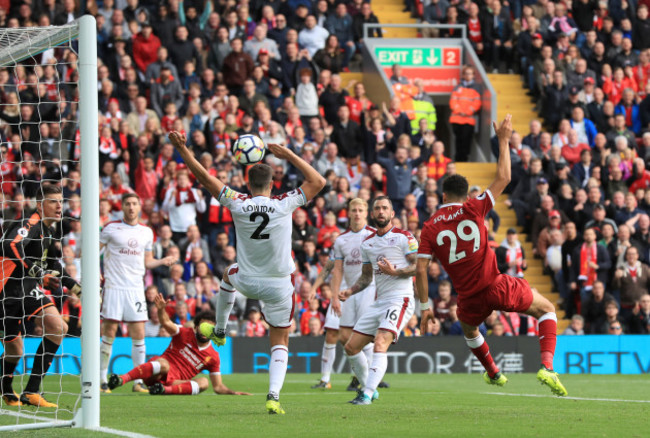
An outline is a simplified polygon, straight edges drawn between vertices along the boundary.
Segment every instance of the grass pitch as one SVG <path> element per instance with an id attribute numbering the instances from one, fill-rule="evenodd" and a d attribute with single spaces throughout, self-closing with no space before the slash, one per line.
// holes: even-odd
<path id="1" fill-rule="evenodd" d="M 282 393 L 281 402 L 287 414 L 283 416 L 269 416 L 264 407 L 268 375 L 237 374 L 224 376 L 224 381 L 231 389 L 252 392 L 254 396 L 218 396 L 208 392 L 198 396 L 152 396 L 132 393 L 130 384 L 102 397 L 101 426 L 159 437 L 195 437 L 214 436 L 237 437 L 374 437 L 509 437 L 646 437 L 650 421 L 650 379 L 640 375 L 564 375 L 562 380 L 569 392 L 569 397 L 563 399 L 552 396 L 549 389 L 540 385 L 532 374 L 509 375 L 510 382 L 503 389 L 485 384 L 480 375 L 421 375 L 387 375 L 385 379 L 392 387 L 380 391 L 380 398 L 370 406 L 354 406 L 347 403 L 355 394 L 344 390 L 350 380 L 348 375 L 333 375 L 333 390 L 313 390 L 309 387 L 317 382 L 317 374 L 288 374 Z M 44 430 L 2 434 L 11 437 L 42 437 L 59 436 L 90 437 L 111 435 L 75 429 L 48 429 Z M 79 380 L 67 376 L 63 381 L 64 388 L 71 391 Z M 71 396 L 61 396 L 60 406 L 71 407 L 76 399 Z M 51 376 L 46 379 L 48 391 L 58 387 L 57 379 Z M 15 424 L 16 418 L 2 414 L 0 424 Z M 21 412 L 28 413 L 33 408 L 22 408 Z"/>

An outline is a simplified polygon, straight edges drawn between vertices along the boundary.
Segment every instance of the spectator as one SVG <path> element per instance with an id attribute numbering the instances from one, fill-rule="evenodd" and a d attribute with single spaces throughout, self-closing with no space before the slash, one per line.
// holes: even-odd
<path id="1" fill-rule="evenodd" d="M 309 331 L 308 336 L 321 336 L 325 333 L 324 332 L 322 328 L 322 323 L 320 319 L 315 317 L 312 317 L 309 321 L 308 325 L 308 329 Z"/>
<path id="2" fill-rule="evenodd" d="M 491 13 L 489 10 L 481 24 L 481 28 L 483 32 L 487 67 L 492 69 L 492 73 L 499 73 L 500 61 L 505 61 L 506 65 L 510 65 L 512 61 L 513 47 L 513 35 L 512 22 L 509 16 L 509 11 L 502 8 L 500 1 L 494 1 L 491 5 Z"/>
<path id="3" fill-rule="evenodd" d="M 421 335 L 419 327 L 418 319 L 417 315 L 413 314 L 404 328 L 401 333 L 401 336 L 406 337 L 415 337 Z M 435 321 L 439 322 L 436 318 Z"/>
<path id="4" fill-rule="evenodd" d="M 182 71 L 184 65 L 187 60 L 191 60 L 195 63 L 197 72 L 201 72 L 203 68 L 202 62 L 202 58 L 191 40 L 187 39 L 189 35 L 187 27 L 183 26 L 178 26 L 175 31 L 175 40 L 167 46 L 169 50 L 170 60 L 175 66 L 177 71 Z"/>
<path id="5" fill-rule="evenodd" d="M 308 50 L 309 55 L 313 57 L 318 50 L 325 47 L 325 41 L 329 34 L 327 30 L 321 26 L 318 25 L 315 16 L 311 15 L 307 15 L 305 22 L 305 27 L 299 33 L 298 41 L 301 46 Z"/>
<path id="6" fill-rule="evenodd" d="M 133 43 L 133 54 L 134 60 L 141 74 L 146 73 L 148 67 L 158 59 L 157 53 L 161 46 L 161 41 L 157 36 L 153 34 L 153 30 L 150 23 L 147 22 L 142 25 L 142 29 L 138 34 L 134 36 Z"/>
<path id="7" fill-rule="evenodd" d="M 571 319 L 571 324 L 563 331 L 562 335 L 585 335 L 584 328 L 584 318 L 580 315 L 575 314 Z"/>
<path id="8" fill-rule="evenodd" d="M 462 335 L 462 330 L 460 322 L 457 316 L 457 304 L 450 304 L 449 311 L 449 318 L 442 323 L 442 331 L 447 335 L 456 335 L 454 336 Z"/>
<path id="9" fill-rule="evenodd" d="M 473 143 L 474 133 L 476 122 L 475 116 L 481 108 L 481 90 L 474 81 L 474 69 L 470 66 L 464 66 L 462 72 L 462 78 L 461 82 L 454 90 L 450 98 L 450 104 L 451 114 L 449 121 L 451 124 L 455 139 L 455 161 L 460 162 L 468 161 Z"/>
<path id="10" fill-rule="evenodd" d="M 196 213 L 202 213 L 206 211 L 206 207 L 202 192 L 197 189 L 191 187 L 191 183 L 187 172 L 183 171 L 178 173 L 175 187 L 168 190 L 162 205 L 163 210 L 168 212 L 174 241 L 177 242 L 184 236 L 191 225 L 196 225 Z"/>
<path id="11" fill-rule="evenodd" d="M 223 80 L 232 95 L 238 95 L 242 89 L 245 80 L 251 76 L 254 68 L 254 61 L 250 56 L 242 51 L 243 47 L 243 41 L 239 38 L 235 38 L 230 41 L 231 52 L 223 59 Z"/>
<path id="12" fill-rule="evenodd" d="M 372 12 L 370 2 L 363 2 L 359 14 L 355 15 L 353 20 L 354 40 L 359 51 L 364 43 L 364 24 L 379 24 L 377 16 Z M 383 34 L 380 26 L 372 27 L 368 30 L 368 37 L 373 38 L 382 38 Z"/>
<path id="13" fill-rule="evenodd" d="M 320 335 L 320 328 L 325 321 L 324 315 L 319 312 L 319 300 L 315 298 L 310 300 L 308 309 L 303 312 L 300 318 L 300 330 L 302 335 L 310 335 L 312 327 L 311 324 L 311 319 L 313 318 L 319 321 L 320 325 L 317 331 L 317 335 Z"/>
<path id="14" fill-rule="evenodd" d="M 626 319 L 630 317 L 634 308 L 637 307 L 642 296 L 646 294 L 650 288 L 650 266 L 643 264 L 639 261 L 639 250 L 634 246 L 629 246 L 625 252 L 625 261 L 622 266 L 617 268 L 615 272 L 612 287 L 621 291 L 620 292 L 621 318 Z"/>
<path id="15" fill-rule="evenodd" d="M 447 10 L 450 6 L 447 0 L 433 0 L 424 8 L 423 15 L 423 20 L 429 24 L 443 24 L 446 18 Z M 439 29 L 433 28 L 423 28 L 422 32 L 422 36 L 426 38 L 437 38 L 440 33 Z"/>
<path id="16" fill-rule="evenodd" d="M 176 108 L 180 108 L 183 104 L 184 97 L 181 85 L 177 79 L 171 75 L 171 69 L 162 66 L 159 78 L 151 85 L 151 100 L 153 108 L 161 119 L 165 114 L 163 111 L 169 103 L 175 104 Z"/>
<path id="17" fill-rule="evenodd" d="M 503 270 L 500 269 L 501 272 L 514 277 L 520 278 L 524 278 L 524 272 L 527 268 L 527 263 L 524 250 L 521 245 L 518 239 L 518 234 L 515 228 L 510 228 L 507 230 L 506 239 L 500 244 L 500 249 L 502 248 L 503 256 Z M 500 251 L 497 251 L 497 258 L 499 259 L 498 255 Z"/>
<path id="18" fill-rule="evenodd" d="M 570 286 L 571 290 L 580 293 L 580 302 L 584 303 L 595 282 L 600 281 L 604 284 L 609 284 L 609 271 L 612 263 L 606 248 L 596 243 L 596 234 L 595 230 L 591 228 L 587 228 L 583 233 L 583 244 L 574 250 L 572 257 L 572 273 Z"/>
<path id="19" fill-rule="evenodd" d="M 630 334 L 650 334 L 650 296 L 645 292 L 640 298 L 633 309 L 629 321 Z"/>
<path id="20" fill-rule="evenodd" d="M 611 300 L 605 303 L 605 316 L 599 323 L 597 326 L 596 334 L 605 334 L 620 335 L 625 333 L 626 329 L 621 321 L 619 317 L 619 310 L 617 302 L 615 300 Z"/>
<path id="21" fill-rule="evenodd" d="M 331 37 L 335 36 L 338 42 L 335 46 L 339 51 L 339 55 L 341 48 L 345 54 L 342 60 L 342 68 L 347 68 L 356 50 L 353 31 L 353 18 L 348 14 L 346 5 L 340 2 L 335 9 L 335 13 L 330 15 L 327 19 L 324 26 L 330 34 L 326 43 L 326 48 L 331 47 Z M 336 73 L 333 69 L 329 69 Z"/>
<path id="22" fill-rule="evenodd" d="M 342 48 L 340 47 L 338 37 L 332 33 L 326 38 L 325 46 L 316 52 L 313 57 L 313 61 L 318 68 L 322 69 L 326 69 L 334 73 L 339 73 L 343 70 L 346 59 L 341 52 Z"/>
<path id="23" fill-rule="evenodd" d="M 451 306 L 456 305 L 456 298 L 451 295 L 452 288 L 451 283 L 447 280 L 441 280 L 438 286 L 438 297 L 433 299 L 433 310 L 436 318 L 443 322 L 451 318 L 450 312 Z"/>
<path id="24" fill-rule="evenodd" d="M 280 55 L 277 44 L 274 40 L 267 37 L 268 26 L 263 22 L 255 27 L 253 38 L 246 41 L 243 48 L 244 53 L 248 54 L 251 59 L 257 59 L 258 55 L 263 48 L 268 55 L 275 59 L 280 60 Z"/>

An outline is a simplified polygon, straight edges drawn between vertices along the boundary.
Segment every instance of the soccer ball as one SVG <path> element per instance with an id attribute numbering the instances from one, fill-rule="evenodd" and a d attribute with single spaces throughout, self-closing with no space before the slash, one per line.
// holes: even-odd
<path id="1" fill-rule="evenodd" d="M 251 165 L 260 162 L 265 155 L 266 147 L 262 139 L 255 135 L 247 134 L 239 137 L 233 144 L 232 151 L 235 158 L 238 162 L 244 165 Z"/>

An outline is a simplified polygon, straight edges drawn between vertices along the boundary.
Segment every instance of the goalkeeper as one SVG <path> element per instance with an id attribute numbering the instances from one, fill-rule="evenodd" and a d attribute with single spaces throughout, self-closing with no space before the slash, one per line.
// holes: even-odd
<path id="1" fill-rule="evenodd" d="M 43 377 L 47 372 L 67 330 L 67 326 L 53 302 L 44 294 L 43 289 L 55 291 L 63 284 L 72 293 L 79 295 L 81 291 L 80 285 L 67 275 L 60 277 L 65 272 L 55 257 L 59 251 L 55 245 L 54 225 L 61 221 L 63 197 L 61 188 L 53 185 L 42 185 L 37 194 L 37 211 L 30 217 L 15 223 L 7 229 L 1 241 L 0 304 L 0 333 L 4 347 L 4 353 L 0 361 L 1 373 L 0 388 L 4 402 L 10 406 L 30 405 L 51 408 L 57 408 L 56 404 L 46 401 L 40 393 L 40 385 Z M 31 375 L 20 398 L 12 386 L 13 374 L 18 362 L 23 355 L 23 338 L 26 321 L 32 321 L 42 328 L 43 338 L 34 358 Z"/>

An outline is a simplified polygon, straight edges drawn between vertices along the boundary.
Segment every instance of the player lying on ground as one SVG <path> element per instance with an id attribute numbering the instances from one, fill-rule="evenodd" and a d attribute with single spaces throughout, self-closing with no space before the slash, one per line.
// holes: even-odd
<path id="1" fill-rule="evenodd" d="M 332 295 L 325 322 L 326 336 L 322 353 L 321 367 L 322 375 L 319 383 L 311 387 L 316 388 L 331 389 L 330 378 L 336 356 L 336 344 L 338 340 L 344 347 L 351 335 L 353 327 L 361 316 L 364 310 L 371 306 L 375 299 L 375 286 L 374 281 L 361 293 L 352 296 L 344 302 L 339 301 L 339 291 L 355 283 L 360 276 L 362 265 L 360 247 L 362 242 L 377 230 L 367 225 L 368 203 L 358 197 L 350 201 L 348 205 L 348 214 L 350 221 L 350 227 L 335 240 L 330 259 L 312 287 L 313 294 L 332 271 L 330 283 Z M 363 349 L 369 368 L 372 362 L 374 343 L 370 342 Z M 354 391 L 360 389 L 358 380 L 355 375 L 347 390 Z M 379 387 L 389 387 L 385 382 L 380 382 Z"/>
<path id="2" fill-rule="evenodd" d="M 340 292 L 340 299 L 344 300 L 362 291 L 370 285 L 374 277 L 376 284 L 376 299 L 372 305 L 364 309 L 354 327 L 350 338 L 345 345 L 345 352 L 353 370 L 360 383 L 361 389 L 351 403 L 357 405 L 368 405 L 378 397 L 377 388 L 387 370 L 387 350 L 391 344 L 396 343 L 399 335 L 414 311 L 413 296 L 414 295 L 412 278 L 415 274 L 418 243 L 411 233 L 391 226 L 395 213 L 389 197 L 379 196 L 372 204 L 372 216 L 377 226 L 376 232 L 369 235 L 360 246 L 362 265 L 361 275 L 352 286 Z M 365 345 L 374 340 L 373 361 L 369 368 L 365 356 L 362 351 Z"/>
<path id="3" fill-rule="evenodd" d="M 196 378 L 204 369 L 210 372 L 209 376 L 214 392 L 218 394 L 239 395 L 252 395 L 245 392 L 239 392 L 229 389 L 222 381 L 220 370 L 220 358 L 208 339 L 200 333 L 199 327 L 202 322 L 213 323 L 215 316 L 214 312 L 206 311 L 198 313 L 194 319 L 194 329 L 179 326 L 171 321 L 166 311 L 167 303 L 161 293 L 154 299 L 161 327 L 172 335 L 171 343 L 161 356 L 153 358 L 149 361 L 120 376 L 113 374 L 109 377 L 108 385 L 110 389 L 114 389 L 136 379 L 142 379 L 149 388 L 149 393 L 153 395 L 195 395 L 208 389 L 208 379 L 202 376 Z M 194 358 L 199 362 L 192 362 L 187 358 Z"/>
<path id="4" fill-rule="evenodd" d="M 5 352 L 0 360 L 0 389 L 4 403 L 9 406 L 31 405 L 40 407 L 57 408 L 56 404 L 49 402 L 39 394 L 41 381 L 47 372 L 68 328 L 54 304 L 43 292 L 43 288 L 53 291 L 58 290 L 62 284 L 72 293 L 77 295 L 81 294 L 81 288 L 64 270 L 56 257 L 60 251 L 54 237 L 53 225 L 61 221 L 63 196 L 61 188 L 53 185 L 42 185 L 36 196 L 37 203 L 36 212 L 29 218 L 15 223 L 7 229 L 2 239 L 2 270 L 0 288 L 0 331 Z M 25 323 L 32 320 L 42 329 L 43 338 L 34 358 L 31 375 L 20 398 L 14 391 L 12 384 L 14 371 L 23 354 L 23 336 L 25 332 Z"/>
<path id="5" fill-rule="evenodd" d="M 526 280 L 499 273 L 495 253 L 488 245 L 488 233 L 484 219 L 511 180 L 511 169 L 509 143 L 512 133 L 511 115 L 507 115 L 499 127 L 494 122 L 494 128 L 499 140 L 499 155 L 496 178 L 484 193 L 473 199 L 468 199 L 468 183 L 465 177 L 455 174 L 443 182 L 443 203 L 432 217 L 425 222 L 421 235 L 420 247 L 418 253 L 416 282 L 421 308 L 421 330 L 426 330 L 428 320 L 435 318 L 428 304 L 428 286 L 427 273 L 430 260 L 435 256 L 449 275 L 458 294 L 457 303 L 457 314 L 468 346 L 486 370 L 484 377 L 487 383 L 504 386 L 508 379 L 501 374 L 478 327 L 494 310 L 524 313 L 539 319 L 539 334 L 542 365 L 537 375 L 537 379 L 551 388 L 553 393 L 563 397 L 568 393 L 553 370 L 553 360 L 556 344 L 557 319 L 553 304 L 531 287 Z"/>
<path id="6" fill-rule="evenodd" d="M 279 402 L 279 394 L 285 378 L 288 362 L 289 331 L 294 311 L 294 294 L 293 275 L 295 264 L 291 256 L 292 215 L 295 210 L 305 205 L 322 190 L 326 181 L 316 170 L 290 150 L 278 144 L 268 144 L 267 148 L 277 159 L 286 160 L 304 175 L 304 182 L 298 189 L 271 198 L 273 170 L 270 166 L 260 163 L 250 167 L 248 172 L 250 195 L 246 195 L 233 190 L 211 175 L 196 159 L 193 152 L 186 146 L 185 136 L 173 131 L 168 137 L 199 182 L 225 207 L 230 209 L 235 226 L 237 242 L 237 263 L 226 268 L 217 298 L 216 325 L 205 323 L 201 325 L 201 333 L 219 345 L 225 345 L 225 330 L 235 299 L 235 290 L 239 291 L 249 298 L 261 300 L 262 315 L 270 327 L 271 356 L 269 370 L 269 389 L 265 407 L 270 414 L 285 414 Z"/>

